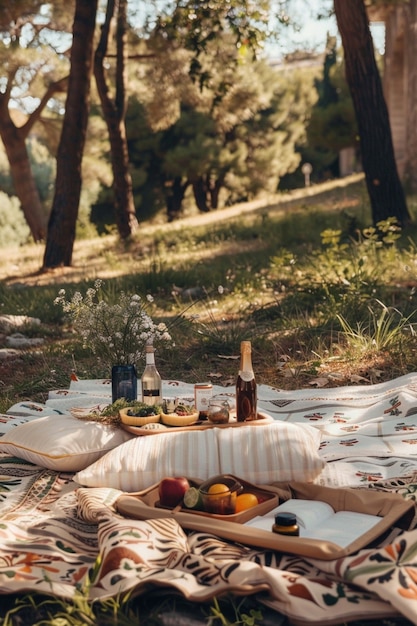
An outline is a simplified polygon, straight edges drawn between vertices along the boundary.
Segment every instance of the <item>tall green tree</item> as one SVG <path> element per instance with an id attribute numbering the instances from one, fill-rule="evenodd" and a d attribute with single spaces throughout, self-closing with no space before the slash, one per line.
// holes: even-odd
<path id="1" fill-rule="evenodd" d="M 202 86 L 194 82 L 189 74 L 190 55 L 180 51 L 169 55 L 169 59 L 161 58 L 149 66 L 149 74 L 137 96 L 142 98 L 148 112 L 148 118 L 156 127 L 155 135 L 160 137 L 157 147 L 161 188 L 165 190 L 167 211 L 170 220 L 179 215 L 187 190 L 192 191 L 197 208 L 203 212 L 215 209 L 219 206 L 253 198 L 258 192 L 276 192 L 280 177 L 298 166 L 300 157 L 295 152 L 295 142 L 305 139 L 305 120 L 315 97 L 312 72 L 293 69 L 290 74 L 277 71 L 264 61 L 255 61 L 247 54 L 236 58 L 236 50 L 229 36 L 224 35 L 217 40 L 210 42 L 199 60 L 202 73 L 210 70 L 210 76 Z M 156 159 L 148 160 L 148 181 L 151 176 L 150 168 L 154 169 Z M 140 154 L 136 163 L 141 162 Z"/>
<path id="2" fill-rule="evenodd" d="M 73 26 L 73 35 L 71 51 L 71 65 L 63 126 L 57 156 L 57 170 L 55 192 L 52 208 L 48 224 L 48 232 L 43 261 L 43 270 L 64 265 L 71 266 L 82 180 L 81 173 L 82 160 L 87 128 L 90 99 L 90 85 L 93 68 L 94 38 L 98 0 L 76 0 L 76 5 Z"/>
<path id="3" fill-rule="evenodd" d="M 0 5 L 0 62 L 2 69 L 2 78 L 0 82 L 0 136 L 6 151 L 15 193 L 18 198 L 32 236 L 35 241 L 42 241 L 46 238 L 47 212 L 43 206 L 32 169 L 27 144 L 28 137 L 37 123 L 42 122 L 42 115 L 53 98 L 59 93 L 65 92 L 67 81 L 67 69 L 64 56 L 51 48 L 50 43 L 56 30 L 65 31 L 64 8 L 59 0 L 54 7 L 45 5 L 41 0 L 34 0 L 29 3 L 23 0 L 18 0 Z M 17 125 L 13 111 L 15 99 L 20 103 L 20 108 L 24 111 L 27 98 L 31 103 L 36 102 L 36 106 L 26 111 L 26 121 Z M 64 72 L 59 70 L 59 56 L 62 61 Z M 41 10 L 46 8 L 42 13 L 40 20 Z"/>
<path id="4" fill-rule="evenodd" d="M 335 13 L 344 51 L 346 76 L 352 98 L 358 125 L 362 162 L 368 192 L 371 204 L 374 224 L 391 217 L 395 217 L 401 225 L 406 226 L 410 219 L 404 192 L 398 173 L 393 145 L 388 111 L 383 92 L 382 84 L 375 58 L 374 47 L 364 0 L 334 0 Z"/>
<path id="5" fill-rule="evenodd" d="M 77 209 L 74 204 L 79 192 L 81 178 L 80 167 L 85 137 L 84 112 L 88 109 L 85 95 L 89 92 L 84 80 L 90 77 L 89 55 L 90 43 L 94 33 L 90 28 L 91 13 L 87 14 L 87 1 L 77 0 L 75 25 L 79 22 L 77 29 L 82 27 L 83 17 L 77 12 L 86 11 L 85 40 L 86 53 L 83 58 L 74 38 L 71 53 L 71 74 L 63 130 L 60 145 L 61 150 L 64 136 L 68 139 L 68 130 L 75 130 L 72 126 L 73 119 L 81 117 L 79 128 L 79 137 L 76 150 L 71 150 L 67 173 L 74 177 L 73 187 L 69 190 L 63 180 L 64 172 L 61 166 L 65 161 L 63 153 L 58 152 L 58 163 L 55 196 L 48 228 L 48 236 L 44 259 L 44 268 L 71 264 Z M 175 38 L 190 46 L 194 55 L 194 70 L 198 65 L 198 57 L 207 42 L 227 25 L 235 37 L 236 45 L 242 46 L 246 40 L 251 45 L 255 43 L 259 32 L 259 24 L 266 24 L 266 17 L 259 8 L 267 5 L 267 0 L 263 0 L 258 6 L 247 6 L 246 0 L 233 0 L 225 4 L 223 0 L 203 1 L 196 3 L 190 0 L 189 2 L 174 2 L 175 8 L 179 10 L 180 21 L 172 29 L 172 21 L 165 17 L 158 21 L 157 29 L 165 28 L 165 41 Z M 95 12 L 97 2 L 92 0 L 90 10 Z M 63 202 L 63 194 L 68 192 L 67 207 Z M 80 92 L 74 97 L 70 90 L 76 91 Z M 193 30 L 196 36 L 189 37 Z"/>

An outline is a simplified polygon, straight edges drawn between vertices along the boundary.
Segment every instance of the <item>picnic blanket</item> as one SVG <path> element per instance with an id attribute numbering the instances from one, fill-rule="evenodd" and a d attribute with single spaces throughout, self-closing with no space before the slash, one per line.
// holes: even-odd
<path id="1" fill-rule="evenodd" d="M 124 593 L 141 594 L 153 586 L 174 590 L 193 602 L 201 602 L 224 593 L 256 594 L 258 600 L 297 624 L 335 624 L 357 619 L 378 619 L 401 616 L 417 625 L 417 526 L 414 521 L 408 530 L 396 530 L 381 544 L 332 561 L 307 558 L 229 541 L 207 532 L 187 531 L 174 519 L 132 519 L 119 514 L 116 501 L 124 493 L 117 489 L 82 487 L 74 481 L 74 473 L 48 469 L 13 456 L 1 454 L 0 462 L 0 594 L 34 591 L 69 598 L 81 591 L 90 599 L 104 599 Z M 417 478 L 417 374 L 411 374 L 383 384 L 332 389 L 283 391 L 259 384 L 259 407 L 279 421 L 307 423 L 320 431 L 320 454 L 327 464 L 314 482 L 331 487 L 349 487 L 397 493 L 407 500 L 416 501 Z M 9 408 L 8 417 L 27 416 L 30 420 L 47 415 L 64 415 L 74 407 L 84 408 L 109 404 L 110 381 L 73 381 L 67 390 L 51 390 L 46 404 L 20 403 Z M 165 391 L 186 395 L 192 392 L 192 386 L 176 381 L 164 381 Z M 213 392 L 234 394 L 233 390 L 218 387 Z"/>

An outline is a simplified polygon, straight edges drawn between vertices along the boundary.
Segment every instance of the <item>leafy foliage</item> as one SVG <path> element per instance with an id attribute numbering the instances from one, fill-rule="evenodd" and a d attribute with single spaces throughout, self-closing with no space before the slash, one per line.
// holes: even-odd
<path id="1" fill-rule="evenodd" d="M 18 200 L 15 196 L 10 197 L 5 193 L 0 190 L 0 245 L 3 247 L 9 246 L 13 244 L 20 245 L 27 242 L 30 234 L 29 229 L 21 211 Z"/>
<path id="2" fill-rule="evenodd" d="M 155 61 L 149 62 L 142 84 L 138 86 L 138 101 L 131 100 L 128 116 L 129 146 L 137 197 L 138 214 L 143 217 L 150 213 L 149 202 L 160 203 L 163 196 L 169 217 L 173 219 L 182 211 L 192 210 L 192 198 L 199 210 L 204 212 L 233 203 L 250 199 L 261 193 L 276 191 L 281 176 L 295 169 L 300 162 L 294 146 L 305 141 L 305 120 L 315 97 L 312 83 L 314 72 L 292 69 L 291 78 L 284 72 L 279 72 L 264 61 L 254 61 L 247 56 L 238 58 L 231 34 L 223 36 L 221 41 L 208 42 L 200 57 L 200 66 L 212 70 L 212 74 L 202 87 L 192 83 L 187 72 L 191 58 L 184 50 L 160 51 L 157 44 L 150 42 L 156 52 Z"/>
<path id="3" fill-rule="evenodd" d="M 328 37 L 327 46 L 323 68 L 323 77 L 316 80 L 316 88 L 319 96 L 316 104 L 312 109 L 307 129 L 307 138 L 306 159 L 312 162 L 314 169 L 318 171 L 318 177 L 322 176 L 330 169 L 334 174 L 338 174 L 338 165 L 339 153 L 343 148 L 357 147 L 357 126 L 351 98 L 344 77 L 344 67 L 342 55 L 338 54 L 336 47 L 337 41 L 335 37 Z"/>

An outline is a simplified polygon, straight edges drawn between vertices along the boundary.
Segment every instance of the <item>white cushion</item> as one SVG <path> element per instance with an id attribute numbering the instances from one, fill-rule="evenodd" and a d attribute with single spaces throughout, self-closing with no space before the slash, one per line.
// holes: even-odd
<path id="1" fill-rule="evenodd" d="M 80 420 L 69 415 L 52 415 L 31 420 L 10 430 L 0 438 L 0 452 L 21 458 L 40 466 L 59 471 L 74 472 L 81 470 L 94 462 L 107 452 L 130 439 L 133 436 L 119 428 L 90 421 Z"/>
<path id="2" fill-rule="evenodd" d="M 318 455 L 321 436 L 319 431 L 310 427 L 292 423 L 275 421 L 267 425 L 251 426 L 244 428 L 230 428 L 218 429 L 217 435 L 219 447 L 219 460 L 221 473 L 229 473 L 247 480 L 256 484 L 266 484 L 276 481 L 311 481 L 320 473 L 326 463 Z"/>
<path id="3" fill-rule="evenodd" d="M 280 422 L 273 422 L 266 425 L 209 429 L 177 433 L 168 433 L 140 436 L 120 446 L 101 458 L 91 466 L 77 473 L 73 479 L 80 484 L 92 487 L 110 487 L 129 492 L 145 489 L 166 476 L 183 476 L 205 480 L 220 473 L 230 473 L 247 481 L 262 484 L 275 481 L 312 480 L 320 473 L 326 463 L 318 455 L 320 436 L 319 431 L 299 425 Z"/>
<path id="4" fill-rule="evenodd" d="M 74 480 L 82 485 L 96 487 L 110 487 L 130 492 L 145 489 L 167 476 L 183 476 L 204 480 L 218 473 L 219 462 L 215 429 L 199 431 L 191 430 L 189 432 L 167 433 L 140 436 L 120 446 L 100 459 L 96 463 L 75 475 Z"/>

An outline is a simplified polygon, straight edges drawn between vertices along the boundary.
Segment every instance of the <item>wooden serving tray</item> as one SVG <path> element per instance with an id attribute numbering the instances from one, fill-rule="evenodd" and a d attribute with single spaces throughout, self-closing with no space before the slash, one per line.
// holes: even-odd
<path id="1" fill-rule="evenodd" d="M 229 422 L 220 424 L 212 423 L 207 420 L 200 420 L 187 426 L 169 426 L 166 428 L 159 430 L 149 430 L 142 427 L 128 425 L 121 423 L 120 426 L 125 430 L 135 435 L 139 436 L 158 435 L 175 432 L 195 430 L 204 430 L 214 428 L 247 427 L 262 426 L 270 423 L 274 421 L 272 417 L 265 413 L 258 412 L 256 420 L 244 422 L 237 422 L 236 418 L 232 417 Z"/>
<path id="2" fill-rule="evenodd" d="M 225 522 L 233 522 L 243 524 L 257 516 L 265 514 L 275 508 L 279 503 L 278 495 L 272 491 L 268 491 L 246 481 L 240 478 L 229 475 L 228 476 L 234 478 L 241 484 L 243 488 L 239 493 L 252 493 L 257 496 L 259 503 L 247 510 L 238 513 L 225 515 L 210 513 L 204 511 L 189 509 L 185 507 L 177 507 L 172 509 L 168 507 L 160 505 L 158 491 L 159 483 L 153 486 L 136 497 L 150 508 L 161 510 L 161 516 L 172 515 L 176 515 L 180 512 L 205 518 L 222 520 Z M 199 486 L 200 481 L 189 479 L 190 486 Z"/>
<path id="3" fill-rule="evenodd" d="M 158 500 L 157 485 L 139 493 L 127 493 L 120 495 L 115 504 L 117 511 L 126 517 L 143 520 L 167 518 L 174 518 L 183 528 L 199 532 L 208 532 L 231 541 L 260 548 L 324 560 L 331 560 L 355 553 L 359 550 L 375 543 L 391 532 L 393 527 L 408 529 L 413 526 L 415 503 L 410 500 L 404 500 L 401 495 L 376 491 L 327 487 L 305 483 L 287 483 L 280 487 L 272 485 L 259 488 L 251 484 L 249 491 L 264 492 L 275 497 L 237 515 L 215 515 L 181 508 L 169 509 L 156 506 Z M 264 516 L 282 501 L 290 497 L 326 501 L 336 510 L 348 510 L 368 513 L 380 516 L 382 520 L 369 531 L 359 536 L 350 544 L 344 548 L 330 541 L 312 538 L 285 536 L 244 524 L 258 514 L 261 507 Z M 246 481 L 236 478 L 242 485 L 247 486 Z"/>

